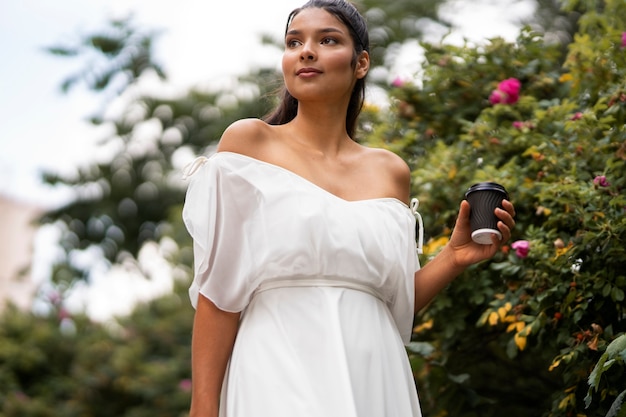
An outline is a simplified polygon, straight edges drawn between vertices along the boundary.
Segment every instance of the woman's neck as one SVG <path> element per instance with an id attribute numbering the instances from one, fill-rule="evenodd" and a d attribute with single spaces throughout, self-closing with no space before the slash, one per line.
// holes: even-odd
<path id="1" fill-rule="evenodd" d="M 352 142 L 346 131 L 346 112 L 345 108 L 339 109 L 334 106 L 323 106 L 315 105 L 311 106 L 301 105 L 296 116 L 289 124 L 291 129 L 293 129 L 294 137 L 303 146 L 314 152 L 318 152 L 328 157 L 336 156 L 346 143 Z"/>

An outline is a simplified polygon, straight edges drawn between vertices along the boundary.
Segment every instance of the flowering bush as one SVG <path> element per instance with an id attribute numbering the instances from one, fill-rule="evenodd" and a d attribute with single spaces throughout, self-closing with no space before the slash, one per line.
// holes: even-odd
<path id="1" fill-rule="evenodd" d="M 54 314 L 44 317 L 10 308 L 0 317 L 0 416 L 8 417 L 128 416 L 139 417 L 155 416 L 172 417 L 185 415 L 190 403 L 190 356 L 189 341 L 194 310 L 183 302 L 188 286 L 178 284 L 175 292 L 137 307 L 131 315 L 106 324 L 94 322 L 82 314 L 72 316 L 73 326 L 70 331 L 64 330 L 62 318 Z"/>
<path id="2" fill-rule="evenodd" d="M 471 267 L 418 315 L 411 353 L 425 414 L 464 416 L 616 416 L 626 412 L 621 402 L 626 396 L 626 313 L 625 302 L 626 274 L 623 267 L 626 252 L 626 55 L 623 51 L 626 3 L 620 0 L 606 0 L 601 11 L 580 9 L 579 29 L 566 55 L 526 27 L 513 46 L 497 38 L 480 48 L 427 45 L 423 86 L 405 84 L 395 90 L 398 119 L 369 135 L 370 143 L 387 146 L 402 155 L 413 168 L 413 194 L 420 199 L 428 250 L 422 262 L 428 262 L 454 227 L 458 204 L 468 186 L 481 181 L 501 182 L 510 193 L 518 215 L 512 243 L 490 261 Z M 583 7 L 581 2 L 565 1 L 566 10 Z"/>

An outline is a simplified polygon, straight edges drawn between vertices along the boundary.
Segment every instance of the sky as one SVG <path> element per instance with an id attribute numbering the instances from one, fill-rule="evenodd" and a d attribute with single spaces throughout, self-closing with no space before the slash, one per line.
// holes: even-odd
<path id="1" fill-rule="evenodd" d="M 102 28 L 110 18 L 133 15 L 138 27 L 164 30 L 156 45 L 156 58 L 165 67 L 171 88 L 180 89 L 245 73 L 255 65 L 279 65 L 280 55 L 260 46 L 260 34 L 265 33 L 281 38 L 289 11 L 302 4 L 304 0 L 273 0 L 269 2 L 254 0 L 180 0 L 173 2 L 146 0 L 63 0 L 53 1 L 29 0 L 5 0 L 0 3 L 0 54 L 3 64 L 0 68 L 0 195 L 47 208 L 56 206 L 70 198 L 68 190 L 53 189 L 43 185 L 40 178 L 43 171 L 70 173 L 79 165 L 86 164 L 94 157 L 95 143 L 104 134 L 84 120 L 98 109 L 102 99 L 80 87 L 63 96 L 59 87 L 64 78 L 80 69 L 83 63 L 78 60 L 59 58 L 43 52 L 46 46 L 75 42 L 80 36 Z M 529 16 L 533 9 L 529 0 L 453 0 L 444 10 L 460 29 L 447 38 L 449 42 L 460 42 L 464 38 L 478 42 L 497 35 L 513 41 L 518 32 L 515 19 Z M 128 277 L 129 273 L 121 267 L 125 273 L 100 279 L 89 287 L 82 288 L 81 300 L 91 299 L 92 315 L 103 318 L 112 313 L 124 313 L 137 294 L 154 295 L 171 288 L 171 279 L 160 276 L 147 283 L 145 279 Z M 35 256 L 43 266 L 55 259 L 53 244 L 59 233 L 48 230 L 35 241 Z M 395 65 L 399 76 L 414 70 L 419 61 L 414 54 L 408 53 Z M 96 300 L 103 299 L 88 294 L 109 294 L 105 299 L 119 299 L 123 301 L 115 306 Z M 153 255 L 167 249 L 149 247 L 145 250 Z M 34 274 L 46 275 L 45 267 L 35 268 Z M 172 275 L 172 271 L 155 267 Z"/>

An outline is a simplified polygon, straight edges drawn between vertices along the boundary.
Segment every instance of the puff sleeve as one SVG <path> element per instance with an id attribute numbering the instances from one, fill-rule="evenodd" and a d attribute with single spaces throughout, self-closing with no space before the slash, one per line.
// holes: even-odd
<path id="1" fill-rule="evenodd" d="M 184 223 L 193 240 L 194 264 L 194 276 L 189 292 L 191 304 L 196 309 L 199 293 L 210 299 L 220 309 L 231 312 L 241 312 L 248 303 L 255 286 L 249 275 L 250 249 L 246 243 L 244 234 L 245 224 L 250 221 L 251 210 L 246 201 L 246 181 L 229 176 L 228 170 L 223 170 L 214 158 L 200 157 L 195 161 L 189 174 L 190 180 L 185 199 L 182 215 Z"/>

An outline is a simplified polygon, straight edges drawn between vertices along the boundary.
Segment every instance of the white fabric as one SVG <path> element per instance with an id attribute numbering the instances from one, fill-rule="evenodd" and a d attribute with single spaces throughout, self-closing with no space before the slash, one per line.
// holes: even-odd
<path id="1" fill-rule="evenodd" d="M 419 267 L 415 242 L 415 218 L 408 206 L 399 200 L 388 198 L 348 201 L 338 197 L 284 168 L 236 153 L 221 152 L 200 160 L 193 166 L 182 217 L 194 241 L 195 275 L 189 291 L 191 302 L 196 307 L 198 295 L 202 294 L 223 310 L 243 313 L 224 386 L 220 413 L 222 417 L 363 417 L 421 416 L 412 374 L 404 346 L 410 339 L 413 316 L 413 274 Z"/>

